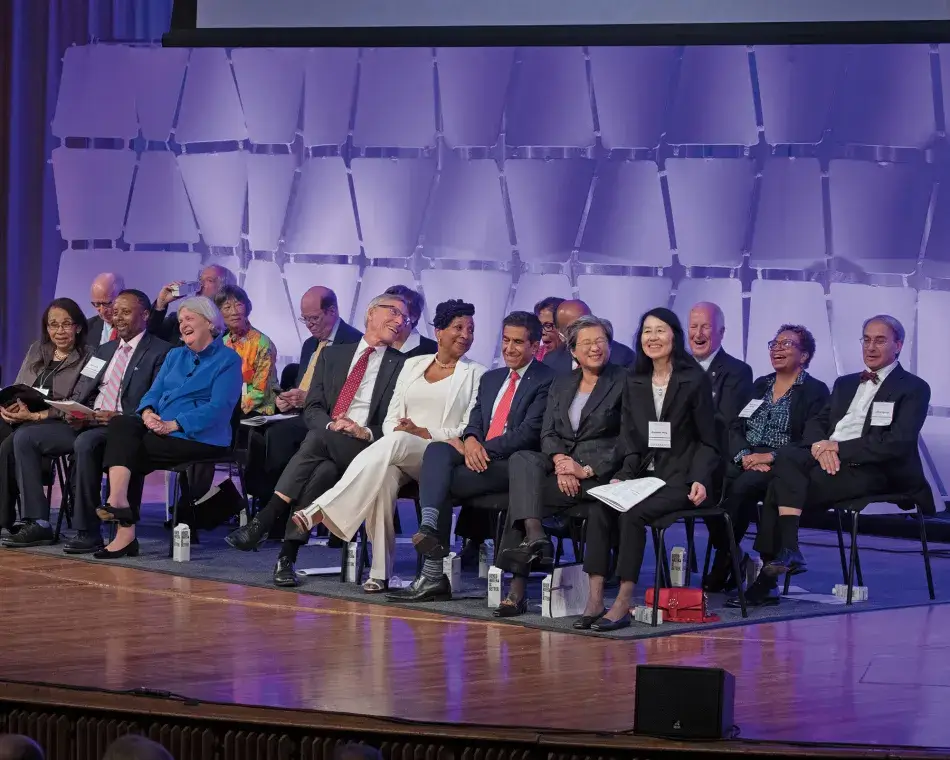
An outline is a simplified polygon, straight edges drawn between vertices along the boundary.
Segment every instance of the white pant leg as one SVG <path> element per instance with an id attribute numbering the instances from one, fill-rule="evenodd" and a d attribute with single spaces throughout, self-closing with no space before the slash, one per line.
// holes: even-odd
<path id="1" fill-rule="evenodd" d="M 372 545 L 372 558 L 370 577 L 379 580 L 385 580 L 391 578 L 395 546 L 394 514 L 397 496 L 401 485 L 407 478 L 399 467 L 391 464 L 387 469 L 383 483 L 365 519 L 367 539 Z"/>

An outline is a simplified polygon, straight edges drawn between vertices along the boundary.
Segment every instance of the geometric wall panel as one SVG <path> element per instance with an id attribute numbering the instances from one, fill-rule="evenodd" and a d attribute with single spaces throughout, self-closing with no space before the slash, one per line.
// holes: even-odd
<path id="1" fill-rule="evenodd" d="M 199 237 L 192 210 L 175 155 L 168 151 L 156 152 L 150 151 L 142 154 L 134 181 L 124 239 L 129 243 L 196 243 Z"/>
<path id="2" fill-rule="evenodd" d="M 306 51 L 299 49 L 265 49 L 249 48 L 232 50 L 231 58 L 241 104 L 246 120 L 249 139 L 254 143 L 287 144 L 293 143 L 298 121 L 301 103 Z"/>
<path id="3" fill-rule="evenodd" d="M 322 48 L 306 50 L 304 98 L 304 124 L 303 135 L 305 145 L 339 145 L 345 141 L 349 127 L 354 85 L 356 81 L 358 50 L 345 48 Z"/>
<path id="4" fill-rule="evenodd" d="M 950 419 L 930 416 L 926 421 L 922 430 L 921 437 L 926 446 L 936 470 L 936 474 L 945 489 L 950 482 Z M 925 466 L 925 474 L 929 474 L 929 468 Z M 931 384 L 932 393 L 937 389 Z M 938 497 L 937 502 L 939 506 L 942 499 Z"/>
<path id="5" fill-rule="evenodd" d="M 936 175 L 937 185 L 935 189 L 935 199 L 931 224 L 924 257 L 920 271 L 927 276 L 945 278 L 950 277 L 950 170 L 946 167 L 942 167 Z"/>
<path id="6" fill-rule="evenodd" d="M 680 52 L 672 47 L 604 47 L 590 47 L 591 77 L 597 100 L 597 110 L 603 143 L 606 148 L 651 148 L 657 146 L 665 129 L 666 106 L 670 98 L 670 86 Z"/>
<path id="7" fill-rule="evenodd" d="M 432 189 L 436 163 L 434 159 L 402 159 L 396 160 L 356 159 L 351 163 L 363 241 L 367 256 L 374 258 L 397 258 L 410 256 L 418 243 L 424 214 Z"/>
<path id="8" fill-rule="evenodd" d="M 249 136 L 231 65 L 224 49 L 198 48 L 192 51 L 187 70 L 176 131 L 176 139 L 181 143 L 243 140 Z"/>
<path id="9" fill-rule="evenodd" d="M 423 147 L 435 144 L 435 101 L 432 51 L 428 48 L 379 48 L 363 50 L 360 66 L 359 92 L 353 138 L 355 145 L 406 147 Z M 400 118 L 392 118 L 392 114 L 398 111 Z"/>
<path id="10" fill-rule="evenodd" d="M 506 140 L 509 145 L 573 146 L 593 145 L 594 140 L 592 114 L 583 50 L 578 47 L 533 47 L 520 50 L 520 64 L 516 67 L 513 91 L 507 104 L 506 117 Z"/>
<path id="11" fill-rule="evenodd" d="M 950 406 L 950 383 L 946 382 L 950 374 L 950 355 L 945 349 L 947 341 L 946 332 L 947 315 L 950 314 L 950 292 L 938 291 L 921 291 L 918 296 L 917 311 L 918 342 L 922 349 L 917 352 L 917 373 L 930 384 L 932 392 L 931 404 L 937 406 Z"/>
<path id="12" fill-rule="evenodd" d="M 699 46 L 685 48 L 678 84 L 675 90 L 674 101 L 667 139 L 671 144 L 750 145 L 758 140 L 752 96 L 752 84 L 748 53 L 743 46 Z"/>
<path id="13" fill-rule="evenodd" d="M 755 280 L 752 284 L 752 294 L 749 320 L 747 362 L 752 368 L 755 378 L 772 372 L 767 346 L 783 323 L 803 325 L 813 334 L 816 344 L 815 356 L 808 369 L 808 373 L 825 382 L 830 387 L 838 375 L 835 364 L 825 296 L 819 283 L 775 280 Z"/>
<path id="14" fill-rule="evenodd" d="M 254 154 L 246 153 L 247 170 L 248 242 L 251 250 L 261 250 L 272 251 L 277 249 L 287 209 L 296 168 L 296 158 L 290 154 Z"/>
<path id="15" fill-rule="evenodd" d="M 736 266 L 740 263 L 750 212 L 755 168 L 752 161 L 737 159 L 711 160 L 675 159 L 666 161 L 677 247 L 681 263 L 687 266 Z"/>
<path id="16" fill-rule="evenodd" d="M 299 356 L 301 343 L 296 330 L 295 321 L 298 316 L 299 301 L 292 306 L 287 296 L 280 270 L 273 262 L 252 260 L 248 266 L 246 279 L 243 286 L 253 304 L 253 309 L 250 319 L 253 326 L 268 336 L 275 345 L 280 356 Z"/>
<path id="17" fill-rule="evenodd" d="M 190 51 L 182 48 L 155 48 L 137 47 L 128 49 L 130 65 L 134 72 L 135 105 L 142 134 L 146 140 L 167 142 L 171 134 Z"/>
<path id="18" fill-rule="evenodd" d="M 862 327 L 865 320 L 877 314 L 889 314 L 897 318 L 904 327 L 906 335 L 900 358 L 904 368 L 911 370 L 914 366 L 914 323 L 916 319 L 917 292 L 909 288 L 877 287 L 868 285 L 844 283 L 832 283 L 830 289 L 832 305 L 832 332 L 837 350 L 838 368 L 844 374 L 864 371 L 861 343 Z"/>
<path id="19" fill-rule="evenodd" d="M 510 261 L 512 251 L 506 219 L 497 164 L 490 160 L 464 160 L 448 152 L 445 159 L 426 222 L 423 253 L 429 259 L 480 259 Z"/>
<path id="20" fill-rule="evenodd" d="M 656 165 L 651 161 L 611 162 L 602 165 L 598 173 L 579 255 L 580 260 L 585 262 L 664 267 L 672 264 L 669 236 L 660 183 Z"/>
<path id="21" fill-rule="evenodd" d="M 53 134 L 59 137 L 106 137 L 132 139 L 138 132 L 132 73 L 129 63 L 129 48 L 122 46 L 95 45 L 68 48 L 64 54 L 61 83 L 58 94 L 55 114 L 51 124 Z"/>
<path id="22" fill-rule="evenodd" d="M 341 158 L 312 158 L 303 163 L 294 203 L 290 213 L 287 236 L 287 252 L 294 253 L 349 255 L 358 255 L 360 247 L 349 189 L 346 168 Z"/>
<path id="23" fill-rule="evenodd" d="M 117 239 L 121 236 L 132 177 L 136 160 L 134 152 L 126 150 L 77 150 L 60 147 L 53 150 L 51 160 L 55 180 L 61 235 L 65 240 Z"/>
<path id="24" fill-rule="evenodd" d="M 835 257 L 866 271 L 912 273 L 916 268 L 932 186 L 928 167 L 905 164 L 880 164 L 867 161 L 832 160 L 829 171 L 830 179 L 832 234 Z"/>
<path id="25" fill-rule="evenodd" d="M 726 329 L 724 334 L 722 346 L 725 351 L 735 357 L 744 359 L 742 319 L 742 285 L 738 279 L 709 279 L 692 278 L 684 280 L 679 284 L 673 308 L 688 334 L 689 313 L 693 305 L 700 302 L 711 302 L 717 304 L 723 311 Z M 752 349 L 761 351 L 761 346 L 752 346 Z"/>
<path id="26" fill-rule="evenodd" d="M 521 257 L 527 261 L 566 261 L 574 247 L 596 162 L 586 159 L 563 159 L 555 161 L 531 160 L 511 161 L 506 164 L 506 174 L 515 232 Z"/>
<path id="27" fill-rule="evenodd" d="M 469 358 L 490 368 L 495 356 L 508 297 L 511 279 L 507 273 L 486 271 L 423 270 L 421 278 L 430 314 L 434 314 L 435 306 L 440 302 L 455 298 L 462 298 L 475 306 L 475 340 L 468 354 Z"/>
<path id="28" fill-rule="evenodd" d="M 565 299 L 572 299 L 572 293 L 570 280 L 567 276 L 558 274 L 526 274 L 521 275 L 510 307 L 511 311 L 525 311 L 532 312 L 536 303 L 548 297 L 559 297 Z M 592 305 L 592 309 L 602 306 L 600 299 Z"/>
<path id="29" fill-rule="evenodd" d="M 178 158 L 181 174 L 204 240 L 209 246 L 239 246 L 247 192 L 247 153 L 242 151 L 220 153 L 183 155 Z"/>
<path id="30" fill-rule="evenodd" d="M 360 330 L 364 330 L 364 319 L 366 310 L 370 301 L 377 296 L 382 294 L 390 287 L 394 285 L 404 285 L 416 291 L 419 287 L 410 269 L 404 269 L 377 267 L 368 267 L 362 275 L 359 293 L 355 309 L 352 313 L 354 317 L 352 324 Z M 434 312 L 437 302 L 429 293 L 425 293 L 426 307 L 426 312 L 418 325 L 419 332 L 424 335 L 431 336 L 431 327 L 427 324 Z M 351 313 L 341 308 L 341 314 L 345 315 Z"/>
<path id="31" fill-rule="evenodd" d="M 820 163 L 817 159 L 806 158 L 792 159 L 772 158 L 766 163 L 761 182 L 761 189 L 749 264 L 756 267 L 825 269 L 825 246 Z"/>
<path id="32" fill-rule="evenodd" d="M 505 98 L 514 60 L 514 48 L 476 48 L 441 48 L 437 50 L 439 85 L 444 137 L 450 146 L 490 146 L 496 144 L 500 131 Z"/>
<path id="33" fill-rule="evenodd" d="M 597 315 L 611 321 L 614 332 L 614 340 L 630 347 L 634 347 L 634 337 L 642 314 L 655 306 L 665 306 L 669 299 L 671 281 L 664 277 L 623 277 L 603 275 L 584 275 L 578 277 L 579 297 L 589 304 Z"/>
<path id="34" fill-rule="evenodd" d="M 300 316 L 300 300 L 304 293 L 312 287 L 321 286 L 331 289 L 337 295 L 339 312 L 344 321 L 348 321 L 359 281 L 359 267 L 355 265 L 323 264 L 316 266 L 309 264 L 285 263 L 284 268 L 284 278 L 286 282 L 295 319 Z M 309 331 L 304 324 L 295 321 L 295 327 L 301 339 L 309 338 Z M 286 348 L 291 348 L 290 344 L 282 349 L 282 354 L 287 354 Z M 357 326 L 362 330 L 362 322 Z"/>

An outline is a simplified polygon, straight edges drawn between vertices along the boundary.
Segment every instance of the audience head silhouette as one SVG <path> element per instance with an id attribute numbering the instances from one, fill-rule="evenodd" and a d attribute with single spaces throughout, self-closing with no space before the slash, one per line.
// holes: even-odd
<path id="1" fill-rule="evenodd" d="M 382 756 L 378 749 L 362 744 L 350 743 L 336 748 L 333 754 L 333 760 L 381 760 Z"/>
<path id="2" fill-rule="evenodd" d="M 103 756 L 103 760 L 173 760 L 173 756 L 161 745 L 145 737 L 135 734 L 128 734 L 118 739 L 110 745 Z"/>
<path id="3" fill-rule="evenodd" d="M 44 760 L 45 756 L 43 751 L 38 744 L 28 737 L 22 735 L 12 734 L 0 735 L 0 760 Z"/>

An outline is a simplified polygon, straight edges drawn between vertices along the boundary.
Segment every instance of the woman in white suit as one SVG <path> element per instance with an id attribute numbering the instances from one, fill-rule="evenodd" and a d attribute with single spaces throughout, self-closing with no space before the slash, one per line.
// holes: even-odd
<path id="1" fill-rule="evenodd" d="M 394 503 L 401 485 L 418 477 L 425 449 L 431 441 L 452 441 L 462 434 L 476 400 L 479 380 L 487 368 L 465 357 L 474 339 L 474 306 L 458 299 L 438 304 L 433 322 L 438 347 L 437 354 L 408 358 L 402 366 L 383 428 L 384 436 L 364 450 L 352 461 L 337 484 L 308 507 L 295 513 L 293 519 L 296 528 L 305 535 L 321 522 L 335 535 L 349 542 L 364 522 L 373 548 L 370 577 L 362 587 L 370 594 L 388 590 L 395 544 L 393 521 Z"/>

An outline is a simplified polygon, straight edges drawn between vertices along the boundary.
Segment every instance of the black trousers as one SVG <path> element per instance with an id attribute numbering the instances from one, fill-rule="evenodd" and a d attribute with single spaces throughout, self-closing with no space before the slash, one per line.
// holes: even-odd
<path id="1" fill-rule="evenodd" d="M 824 472 L 807 448 L 790 447 L 779 450 L 772 468 L 773 478 L 764 501 L 754 547 L 761 555 L 774 556 L 781 548 L 778 526 L 779 506 L 799 509 L 824 509 L 836 502 L 869 494 L 886 492 L 888 485 L 887 477 L 880 467 L 843 465 L 837 474 L 831 475 Z"/>
<path id="2" fill-rule="evenodd" d="M 248 440 L 248 465 L 245 472 L 247 493 L 261 499 L 267 500 L 272 496 L 280 477 L 306 438 L 308 431 L 304 417 L 300 415 L 291 419 L 277 421 L 262 428 L 251 428 Z"/>
<path id="3" fill-rule="evenodd" d="M 775 471 L 761 472 L 750 470 L 743 470 L 731 464 L 725 483 L 726 497 L 721 506 L 729 514 L 732 521 L 735 540 L 737 547 L 744 537 L 757 510 L 757 503 L 764 500 Z M 709 533 L 710 541 L 717 552 L 729 553 L 729 542 L 724 521 L 720 519 L 707 519 L 705 523 Z"/>
<path id="4" fill-rule="evenodd" d="M 646 545 L 646 526 L 666 514 L 690 508 L 691 504 L 688 499 L 688 486 L 682 485 L 667 485 L 625 513 L 621 513 L 600 502 L 592 503 L 589 513 L 584 568 L 589 575 L 607 576 L 610 571 L 610 552 L 613 545 L 617 545 L 616 574 L 622 581 L 638 582 Z"/>
<path id="5" fill-rule="evenodd" d="M 14 461 L 13 440 L 13 435 L 16 428 L 0 420 L 0 528 L 11 529 L 17 519 L 16 510 L 16 505 L 18 494 Z"/>
<path id="6" fill-rule="evenodd" d="M 139 416 L 121 415 L 113 418 L 109 423 L 103 457 L 103 467 L 107 470 L 112 467 L 126 467 L 135 476 L 144 476 L 153 471 L 165 469 L 201 459 L 224 455 L 229 449 L 191 440 L 169 436 L 160 436 L 148 430 Z M 139 521 L 141 500 L 132 498 L 132 492 L 130 488 L 130 507 L 135 522 Z"/>
<path id="7" fill-rule="evenodd" d="M 514 453 L 509 460 L 509 509 L 499 554 L 499 563 L 502 569 L 521 576 L 528 575 L 529 569 L 504 559 L 504 549 L 517 547 L 525 538 L 524 519 L 542 519 L 556 515 L 567 515 L 573 517 L 583 517 L 587 512 L 589 498 L 585 493 L 591 488 L 602 485 L 603 481 L 593 478 L 582 481 L 580 491 L 576 497 L 567 496 L 559 489 L 551 457 L 540 452 L 523 451 Z"/>
<path id="8" fill-rule="evenodd" d="M 507 492 L 509 487 L 509 468 L 507 460 L 491 460 L 484 472 L 471 471 L 465 464 L 463 456 L 449 443 L 435 441 L 426 448 L 421 466 L 419 484 L 421 509 L 431 508 L 439 511 L 438 530 L 443 544 L 447 545 L 451 528 L 451 518 L 454 505 L 459 501 L 487 494 Z M 473 526 L 478 518 L 468 518 Z"/>

